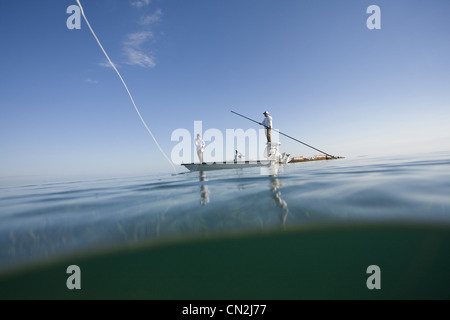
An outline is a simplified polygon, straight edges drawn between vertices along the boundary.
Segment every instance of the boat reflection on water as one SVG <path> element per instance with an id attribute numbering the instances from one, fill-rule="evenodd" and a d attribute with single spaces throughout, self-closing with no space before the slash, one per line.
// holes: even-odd
<path id="1" fill-rule="evenodd" d="M 268 168 L 261 169 L 261 174 L 270 176 L 270 187 L 272 198 L 275 202 L 277 207 L 280 208 L 279 212 L 279 216 L 281 224 L 284 228 L 289 209 L 288 208 L 287 202 L 281 198 L 281 191 L 279 190 L 282 185 L 280 181 L 277 177 L 278 172 L 283 167 L 279 166 L 272 166 Z"/>
<path id="2" fill-rule="evenodd" d="M 277 178 L 272 178 L 271 181 L 271 187 L 272 197 L 275 201 L 276 205 L 280 208 L 279 215 L 280 221 L 283 227 L 285 227 L 285 224 L 286 220 L 289 210 L 286 201 L 281 198 L 281 191 L 278 189 L 282 186 L 280 182 Z"/>
<path id="3" fill-rule="evenodd" d="M 201 199 L 201 203 L 202 205 L 206 205 L 210 201 L 209 196 L 209 190 L 207 186 L 205 184 L 201 183 L 200 190 Z M 206 181 L 206 176 L 204 171 L 200 171 L 199 174 L 199 181 L 202 182 Z"/>
<path id="4" fill-rule="evenodd" d="M 285 227 L 286 218 L 289 212 L 288 206 L 286 201 L 281 198 L 281 193 L 280 189 L 282 186 L 280 180 L 276 177 L 281 167 L 277 166 L 266 168 L 261 168 L 261 174 L 270 177 L 270 183 L 269 185 L 272 199 L 274 200 L 276 205 L 279 209 L 278 215 L 282 226 Z M 200 191 L 200 203 L 204 206 L 210 202 L 210 191 L 207 185 L 203 182 L 207 181 L 205 171 L 199 171 Z M 247 189 L 242 185 L 237 185 L 238 190 L 242 190 Z"/>

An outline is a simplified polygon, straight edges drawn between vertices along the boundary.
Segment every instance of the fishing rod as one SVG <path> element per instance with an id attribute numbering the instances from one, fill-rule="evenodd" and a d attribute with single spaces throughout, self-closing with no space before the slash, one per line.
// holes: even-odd
<path id="1" fill-rule="evenodd" d="M 336 157 L 329 154 L 316 148 L 305 143 L 286 134 L 275 129 L 271 129 L 291 139 L 309 147 L 326 155 L 332 158 L 336 159 Z M 231 112 L 237 115 L 247 119 L 260 125 L 262 125 L 263 124 L 259 122 L 245 116 L 236 112 L 232 111 Z M 267 129 L 269 128 L 263 125 Z"/>

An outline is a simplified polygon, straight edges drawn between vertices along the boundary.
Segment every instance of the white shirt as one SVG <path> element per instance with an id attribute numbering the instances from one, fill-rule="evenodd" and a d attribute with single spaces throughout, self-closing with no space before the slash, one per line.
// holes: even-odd
<path id="1" fill-rule="evenodd" d="M 201 151 L 203 150 L 205 146 L 205 142 L 201 139 L 198 139 L 198 137 L 195 141 L 195 145 L 197 149 L 197 151 Z"/>
<path id="2" fill-rule="evenodd" d="M 262 121 L 263 126 L 270 128 L 272 128 L 272 118 L 269 114 L 268 116 L 264 118 L 263 123 Z"/>

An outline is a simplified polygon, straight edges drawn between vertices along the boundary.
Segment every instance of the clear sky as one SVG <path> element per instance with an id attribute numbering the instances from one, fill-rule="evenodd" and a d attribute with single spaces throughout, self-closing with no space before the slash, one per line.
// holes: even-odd
<path id="1" fill-rule="evenodd" d="M 202 121 L 203 129 L 258 129 L 258 125 L 232 114 L 232 109 L 258 121 L 263 119 L 262 111 L 269 110 L 276 129 L 330 154 L 348 157 L 449 150 L 450 141 L 450 1 L 446 0 L 339 0 L 80 0 L 89 21 L 103 46 L 123 77 L 143 118 L 168 156 L 178 142 L 170 139 L 175 129 L 184 128 L 194 134 L 194 121 Z M 173 171 L 140 120 L 120 79 L 110 66 L 84 20 L 80 23 L 81 29 L 68 30 L 66 22 L 70 16 L 66 11 L 77 0 L 0 0 L 0 74 L 0 176 L 33 175 L 131 175 Z M 284 137 L 280 137 L 281 149 L 295 156 L 312 156 L 318 152 Z M 381 29 L 369 29 L 365 23 L 371 15 L 365 12 L 370 5 L 379 5 Z"/>

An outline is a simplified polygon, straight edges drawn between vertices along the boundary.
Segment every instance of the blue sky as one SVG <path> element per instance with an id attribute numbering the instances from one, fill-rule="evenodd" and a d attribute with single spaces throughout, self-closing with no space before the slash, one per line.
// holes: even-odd
<path id="1" fill-rule="evenodd" d="M 193 131 L 194 120 L 203 121 L 203 129 L 214 128 L 221 130 L 259 128 L 256 124 L 232 114 L 233 110 L 259 121 L 263 118 L 262 112 L 268 110 L 273 117 L 275 128 L 328 153 L 348 157 L 448 150 L 450 139 L 450 43 L 450 1 L 308 0 L 81 0 L 86 16 L 106 51 L 121 73 L 144 119 L 167 155 L 178 142 L 171 141 L 172 132 L 181 127 Z M 172 167 L 160 152 L 138 117 L 123 85 L 105 57 L 83 19 L 79 30 L 67 28 L 67 7 L 76 4 L 75 0 L 42 1 L 2 0 L 0 27 L 2 46 L 0 53 L 0 177 L 24 175 L 84 176 L 127 175 L 172 172 Z M 318 152 L 281 136 L 282 150 L 295 155 L 312 156 Z M 373 4 L 381 8 L 381 30 L 369 30 L 366 25 L 368 7 Z"/>

